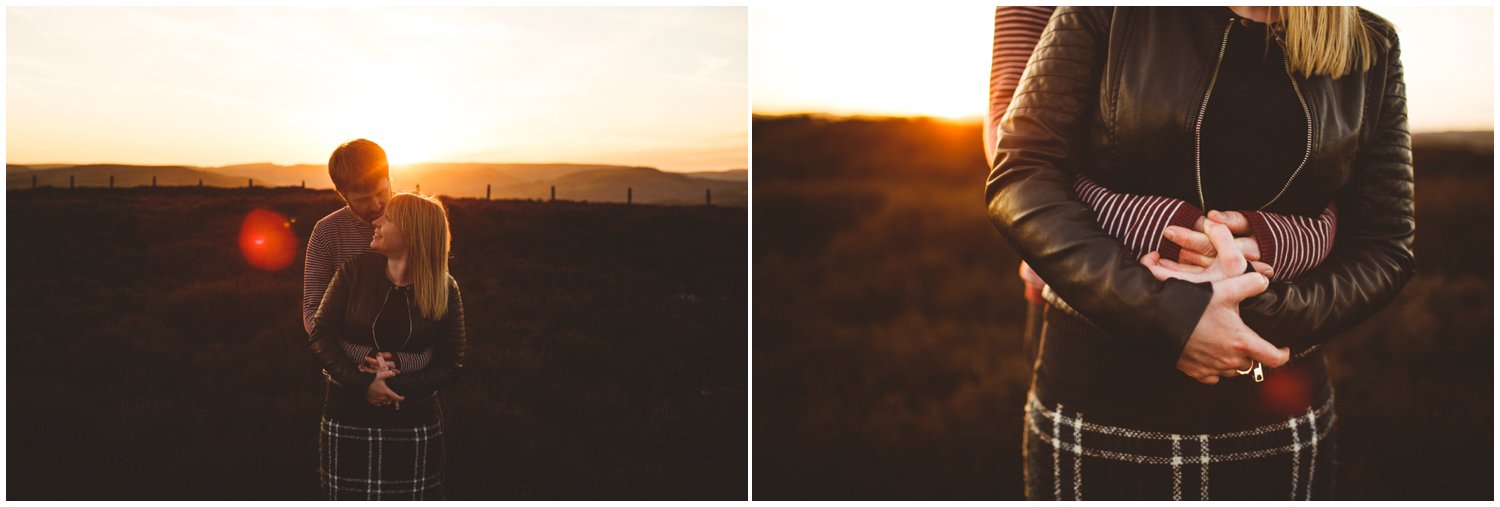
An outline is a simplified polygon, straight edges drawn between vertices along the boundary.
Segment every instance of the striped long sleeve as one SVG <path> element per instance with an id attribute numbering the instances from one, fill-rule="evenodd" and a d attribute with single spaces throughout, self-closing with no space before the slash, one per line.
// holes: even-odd
<path id="1" fill-rule="evenodd" d="M 995 10 L 991 73 L 989 87 L 989 106 L 984 129 L 985 152 L 989 165 L 993 166 L 998 139 L 999 123 L 1006 112 L 1024 69 L 1055 7 L 999 6 Z"/>
<path id="2" fill-rule="evenodd" d="M 1080 199 L 1093 210 L 1098 223 L 1107 233 L 1121 240 L 1138 258 L 1152 251 L 1158 251 L 1162 258 L 1177 261 L 1181 247 L 1161 236 L 1167 226 L 1172 225 L 1192 229 L 1203 212 L 1193 205 L 1178 199 L 1113 192 L 1080 174 L 1074 186 Z M 1273 266 L 1273 281 L 1290 280 L 1320 264 L 1332 249 L 1336 227 L 1336 205 L 1331 203 L 1317 218 L 1257 211 L 1241 212 L 1246 216 L 1260 253 L 1260 261 Z"/>
<path id="3" fill-rule="evenodd" d="M 1201 209 L 1182 200 L 1164 197 L 1129 194 L 1114 192 L 1084 176 L 1078 175 L 1074 188 L 1080 199 L 1093 210 L 1097 222 L 1105 232 L 1121 240 L 1133 253 L 1137 259 L 1152 251 L 1158 251 L 1163 259 L 1178 261 L 1180 246 L 1163 238 L 1163 232 L 1170 224 L 1193 230 L 1195 222 L 1204 214 Z"/>
<path id="4" fill-rule="evenodd" d="M 1247 218 L 1260 252 L 1261 261 L 1271 265 L 1275 271 L 1272 280 L 1291 280 L 1322 263 L 1328 256 L 1333 246 L 1337 227 L 1336 204 L 1332 203 L 1317 217 L 1307 217 L 1295 215 L 1285 215 L 1256 211 L 1243 212 Z"/>

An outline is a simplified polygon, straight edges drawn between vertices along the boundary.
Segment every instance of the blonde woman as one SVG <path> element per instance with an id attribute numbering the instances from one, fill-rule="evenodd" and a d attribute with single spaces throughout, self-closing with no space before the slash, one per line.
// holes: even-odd
<path id="1" fill-rule="evenodd" d="M 1335 429 L 1332 388 L 1319 346 L 1388 305 L 1414 273 L 1413 174 L 1399 43 L 1389 22 L 1361 8 L 1300 7 L 1060 7 L 1050 19 L 1002 120 L 986 195 L 991 220 L 1048 286 L 1040 347 L 1026 412 L 1026 493 L 1032 499 L 1307 499 L 1332 497 Z M 1210 214 L 1197 231 L 1169 229 L 1198 243 L 1196 265 L 1163 262 L 1157 253 L 1139 258 L 1080 197 L 1080 175 L 1114 192 L 1177 199 L 1203 210 L 1249 210 L 1312 218 L 1337 208 L 1338 227 L 1326 257 L 1302 259 L 1306 272 L 1278 281 L 1250 270 L 1245 243 L 1234 238 L 1237 214 Z"/>
<path id="2" fill-rule="evenodd" d="M 444 438 L 437 390 L 455 383 L 462 366 L 466 343 L 462 300 L 457 283 L 447 270 L 450 236 L 445 207 L 435 198 L 402 192 L 392 197 L 382 218 L 376 219 L 370 252 L 353 256 L 338 268 L 313 319 L 310 346 L 329 375 L 320 434 L 320 480 L 327 499 L 441 499 L 443 495 Z M 431 347 L 433 359 L 420 370 L 402 372 L 386 364 L 383 352 L 416 352 Z M 374 350 L 375 368 L 366 368 L 350 360 L 344 347 L 367 347 Z"/>

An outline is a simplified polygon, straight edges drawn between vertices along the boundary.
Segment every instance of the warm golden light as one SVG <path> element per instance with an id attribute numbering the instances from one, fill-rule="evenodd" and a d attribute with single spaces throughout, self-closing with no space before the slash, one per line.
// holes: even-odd
<path id="1" fill-rule="evenodd" d="M 372 139 L 384 147 L 393 165 L 427 162 L 570 162 L 649 166 L 672 171 L 743 169 L 748 165 L 747 9 L 742 7 L 665 8 L 359 7 L 298 8 L 278 7 L 142 8 L 90 7 L 44 8 L 7 8 L 7 158 L 10 163 L 99 162 L 214 166 L 258 162 L 322 164 L 338 144 L 356 138 Z"/>
<path id="2" fill-rule="evenodd" d="M 948 118 L 982 118 L 986 112 L 994 20 L 994 6 L 968 4 L 847 7 L 810 4 L 791 4 L 754 8 L 755 74 L 753 108 L 759 114 L 827 113 L 845 115 L 930 116 Z M 1370 10 L 1390 20 L 1400 33 L 1407 88 L 1410 126 L 1412 131 L 1493 130 L 1493 52 L 1494 8 L 1487 6 L 1370 6 Z"/>
<path id="3" fill-rule="evenodd" d="M 754 108 L 757 113 L 776 114 L 811 112 L 859 115 L 932 116 L 953 119 L 982 116 L 987 102 L 984 86 L 987 82 L 993 7 L 982 5 L 918 5 L 851 9 L 839 6 L 799 5 L 755 8 L 755 85 Z"/>

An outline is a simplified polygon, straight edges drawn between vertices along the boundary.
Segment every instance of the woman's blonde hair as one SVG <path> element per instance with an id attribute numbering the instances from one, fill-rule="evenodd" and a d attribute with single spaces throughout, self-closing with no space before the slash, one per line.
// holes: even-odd
<path id="1" fill-rule="evenodd" d="M 1355 70 L 1367 71 L 1375 62 L 1378 55 L 1377 40 L 1384 44 L 1384 37 L 1363 19 L 1357 6 L 1279 6 L 1278 10 L 1279 18 L 1285 27 L 1285 51 L 1290 67 L 1304 76 L 1327 75 L 1336 79 Z"/>
<path id="2" fill-rule="evenodd" d="M 393 223 L 405 236 L 408 248 L 407 259 L 413 282 L 413 291 L 420 315 L 434 321 L 446 314 L 448 302 L 448 260 L 450 248 L 450 233 L 445 206 L 435 197 L 403 192 L 393 196 L 385 209 L 385 218 Z"/>

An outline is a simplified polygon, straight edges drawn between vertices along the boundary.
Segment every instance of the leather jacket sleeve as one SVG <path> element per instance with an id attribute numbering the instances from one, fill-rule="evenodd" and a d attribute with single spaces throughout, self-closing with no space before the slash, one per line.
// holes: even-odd
<path id="1" fill-rule="evenodd" d="M 351 258 L 338 268 L 323 295 L 322 301 L 313 317 L 312 331 L 308 339 L 309 346 L 317 357 L 331 380 L 345 387 L 363 393 L 374 380 L 374 374 L 361 372 L 345 353 L 341 340 L 346 330 L 345 318 L 349 297 L 352 290 L 352 270 L 356 267 Z"/>
<path id="2" fill-rule="evenodd" d="M 432 345 L 433 356 L 431 362 L 423 369 L 409 373 L 404 372 L 386 380 L 386 385 L 400 396 L 423 398 L 430 396 L 440 389 L 455 383 L 462 369 L 466 346 L 466 333 L 463 303 L 457 282 L 449 275 L 448 308 L 437 326 L 435 339 Z"/>
<path id="3" fill-rule="evenodd" d="M 1263 293 L 1242 302 L 1239 308 L 1245 323 L 1264 338 L 1279 346 L 1291 346 L 1295 352 L 1320 344 L 1360 323 L 1391 302 L 1414 274 L 1414 181 L 1410 134 L 1407 127 L 1407 109 L 1399 43 L 1393 30 L 1385 34 L 1391 45 L 1381 61 L 1383 71 L 1371 72 L 1372 84 L 1367 92 L 1378 98 L 1378 114 L 1369 137 L 1355 157 L 1351 178 L 1337 198 L 1340 224 L 1331 254 L 1321 265 L 1291 282 L 1275 282 Z"/>
<path id="4" fill-rule="evenodd" d="M 985 186 L 989 218 L 1023 258 L 1062 297 L 1089 320 L 1122 339 L 1134 341 L 1159 364 L 1173 366 L 1212 296 L 1212 286 L 1173 279 L 1159 282 L 1120 241 L 1100 229 L 1090 208 L 1078 199 L 1072 188 L 1078 170 L 1074 155 L 1085 146 L 1089 121 L 1094 115 L 1101 73 L 1104 66 L 1112 7 L 1059 7 L 1045 30 L 1001 125 L 997 156 Z"/>

